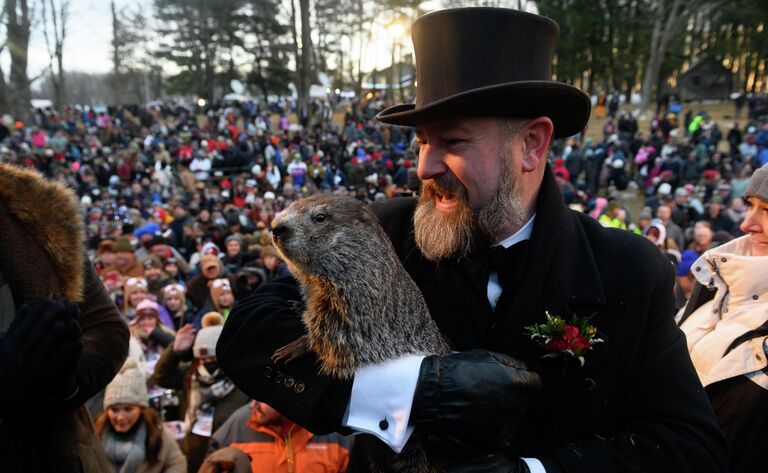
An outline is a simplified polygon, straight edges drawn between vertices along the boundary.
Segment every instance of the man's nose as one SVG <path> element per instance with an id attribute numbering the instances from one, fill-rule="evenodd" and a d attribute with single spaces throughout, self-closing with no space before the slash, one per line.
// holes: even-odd
<path id="1" fill-rule="evenodd" d="M 428 144 L 424 144 L 420 146 L 418 158 L 418 164 L 417 173 L 420 179 L 425 180 L 436 178 L 446 173 L 448 169 L 444 162 L 444 152 L 436 147 Z"/>

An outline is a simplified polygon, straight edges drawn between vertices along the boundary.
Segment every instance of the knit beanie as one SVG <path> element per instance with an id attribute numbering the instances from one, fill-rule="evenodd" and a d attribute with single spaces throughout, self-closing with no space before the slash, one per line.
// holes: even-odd
<path id="1" fill-rule="evenodd" d="M 208 312 L 203 316 L 201 324 L 203 328 L 198 332 L 193 345 L 193 355 L 197 358 L 207 357 L 216 355 L 216 345 L 223 328 L 223 317 L 217 312 Z"/>
<path id="2" fill-rule="evenodd" d="M 745 190 L 744 195 L 747 197 L 755 196 L 768 204 L 768 167 L 764 166 L 756 170 L 755 170 Z"/>
<path id="3" fill-rule="evenodd" d="M 241 250 L 244 249 L 244 244 L 242 238 L 236 234 L 231 234 L 233 235 L 228 236 L 225 241 L 225 246 L 231 241 L 237 241 L 240 245 Z"/>
<path id="4" fill-rule="evenodd" d="M 104 409 L 116 404 L 131 404 L 145 407 L 149 407 L 145 375 L 139 367 L 135 359 L 129 357 L 125 362 L 120 371 L 105 389 L 103 405 Z"/>
<path id="5" fill-rule="evenodd" d="M 215 307 L 218 307 L 219 302 L 218 301 L 220 296 L 225 293 L 232 293 L 232 289 L 229 280 L 225 278 L 220 278 L 209 281 L 211 301 L 212 301 Z"/>

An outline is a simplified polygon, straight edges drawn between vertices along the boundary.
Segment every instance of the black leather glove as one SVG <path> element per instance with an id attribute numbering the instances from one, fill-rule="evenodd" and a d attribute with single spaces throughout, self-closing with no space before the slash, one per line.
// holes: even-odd
<path id="1" fill-rule="evenodd" d="M 506 355 L 480 350 L 474 350 L 443 356 L 428 356 L 422 363 L 411 413 L 411 423 L 427 437 L 432 449 L 452 462 L 494 452 L 516 452 L 519 447 L 530 398 L 540 390 L 541 382 L 538 374 L 527 370 L 523 363 Z"/>
<path id="2" fill-rule="evenodd" d="M 526 463 L 521 459 L 499 454 L 501 455 L 490 455 L 471 463 L 453 467 L 448 469 L 446 473 L 531 473 Z"/>
<path id="3" fill-rule="evenodd" d="M 503 418 L 511 421 L 522 418 L 528 407 L 530 396 L 541 390 L 541 382 L 537 373 L 527 370 L 523 363 L 506 355 L 482 350 L 474 350 L 443 356 L 428 356 L 422 361 L 410 419 L 415 426 L 445 427 L 455 424 L 475 424 Z"/>
<path id="4" fill-rule="evenodd" d="M 46 299 L 31 306 L 22 306 L 17 313 L 7 333 L 0 342 L 0 399 L 3 405 L 20 402 L 25 403 L 42 398 L 53 399 L 65 399 L 73 395 L 77 389 L 75 377 L 78 362 L 83 350 L 83 342 L 77 318 L 77 307 L 65 300 L 53 301 Z"/>

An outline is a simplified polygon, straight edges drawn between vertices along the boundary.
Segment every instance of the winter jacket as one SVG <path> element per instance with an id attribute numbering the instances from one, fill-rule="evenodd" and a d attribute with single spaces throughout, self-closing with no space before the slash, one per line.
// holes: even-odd
<path id="1" fill-rule="evenodd" d="M 513 454 L 539 457 L 548 473 L 727 471 L 727 457 L 724 439 L 686 350 L 685 338 L 674 322 L 673 267 L 652 243 L 629 232 L 603 228 L 591 217 L 567 209 L 550 170 L 546 169 L 538 195 L 535 221 L 527 252 L 517 268 L 521 283 L 512 294 L 502 295 L 494 311 L 488 300 L 482 257 L 429 263 L 417 249 L 413 236 L 414 199 L 392 199 L 372 206 L 403 264 L 422 292 L 432 316 L 454 350 L 483 349 L 505 353 L 521 361 L 541 376 L 542 390 L 531 400 L 524 438 L 515 447 Z M 303 300 L 295 282 L 284 278 L 260 286 L 253 295 L 238 302 L 226 323 L 216 348 L 220 366 L 239 387 L 315 433 L 337 430 L 345 411 L 352 382 L 335 380 L 317 373 L 317 359 L 310 353 L 291 363 L 277 365 L 271 361 L 274 350 L 304 334 L 304 326 L 295 302 Z M 574 314 L 592 315 L 591 321 L 604 341 L 588 352 L 585 365 L 562 371 L 564 365 L 544 356 L 548 352 L 531 339 L 525 326 L 543 323 L 547 312 L 569 318 Z"/>
<path id="2" fill-rule="evenodd" d="M 158 461 L 150 466 L 145 460 L 137 469 L 136 473 L 187 473 L 187 460 L 181 451 L 172 432 L 163 426 L 162 433 L 162 445 L 158 455 Z M 106 470 L 105 473 L 110 473 Z"/>
<path id="3" fill-rule="evenodd" d="M 241 450 L 251 458 L 251 467 L 253 472 L 276 473 L 342 473 L 346 471 L 349 458 L 349 452 L 352 442 L 350 438 L 333 433 L 328 435 L 314 435 L 298 425 L 293 424 L 288 433 L 284 434 L 269 426 L 259 425 L 252 417 L 252 407 L 249 403 L 236 411 L 213 435 L 211 443 L 212 450 L 229 446 Z"/>
<path id="4" fill-rule="evenodd" d="M 78 318 L 85 348 L 78 364 L 76 379 L 79 390 L 77 395 L 66 403 L 53 401 L 46 405 L 19 405 L 7 413 L 0 424 L 0 470 L 9 471 L 71 473 L 108 471 L 109 465 L 83 403 L 103 389 L 119 370 L 127 356 L 129 331 L 95 272 L 84 256 L 82 219 L 74 194 L 59 184 L 50 183 L 37 173 L 0 163 L 0 309 L 3 331 L 21 305 L 35 303 L 46 297 L 55 299 L 64 296 L 79 307 Z"/>
<path id="5" fill-rule="evenodd" d="M 154 368 L 155 384 L 167 389 L 183 390 L 185 394 L 181 398 L 179 412 L 186 412 L 189 400 L 190 378 L 188 374 L 192 364 L 183 360 L 184 356 L 173 351 L 173 345 L 169 345 Z M 212 431 L 217 429 L 240 407 L 249 402 L 249 398 L 239 389 L 235 389 L 217 402 L 214 407 L 214 411 Z M 196 473 L 209 449 L 209 438 L 188 432 L 183 441 L 182 448 L 187 457 L 190 471 Z"/>
<path id="6" fill-rule="evenodd" d="M 766 350 L 768 346 L 768 258 L 751 256 L 749 236 L 744 236 L 705 252 L 690 269 L 699 282 L 681 316 L 680 327 L 686 335 L 691 358 L 713 406 L 720 425 L 730 443 L 732 472 L 758 471 L 763 469 L 763 440 L 768 438 L 768 364 Z"/>

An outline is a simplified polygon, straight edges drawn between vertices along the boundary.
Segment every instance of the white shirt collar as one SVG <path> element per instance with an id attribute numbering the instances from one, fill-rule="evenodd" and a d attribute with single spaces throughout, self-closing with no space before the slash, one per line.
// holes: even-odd
<path id="1" fill-rule="evenodd" d="M 530 239 L 532 232 L 536 214 L 534 214 L 527 222 L 526 224 L 515 233 L 509 237 L 501 241 L 498 245 L 508 248 L 517 243 L 526 240 Z"/>

